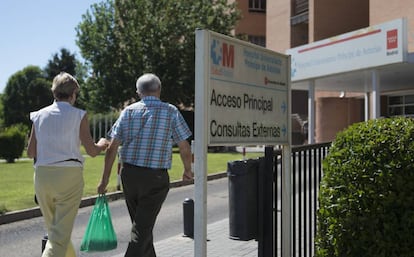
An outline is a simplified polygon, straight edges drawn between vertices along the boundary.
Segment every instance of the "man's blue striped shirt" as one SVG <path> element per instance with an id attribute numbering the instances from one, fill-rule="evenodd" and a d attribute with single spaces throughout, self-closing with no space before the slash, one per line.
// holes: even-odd
<path id="1" fill-rule="evenodd" d="M 172 150 L 173 144 L 185 140 L 191 136 L 191 132 L 179 110 L 173 105 L 161 101 L 157 97 L 151 96 L 146 96 L 136 103 L 130 105 L 123 110 L 120 116 L 113 126 L 109 136 L 121 141 L 122 147 L 120 151 L 121 161 L 138 166 L 153 168 L 170 169 L 172 160 Z"/>

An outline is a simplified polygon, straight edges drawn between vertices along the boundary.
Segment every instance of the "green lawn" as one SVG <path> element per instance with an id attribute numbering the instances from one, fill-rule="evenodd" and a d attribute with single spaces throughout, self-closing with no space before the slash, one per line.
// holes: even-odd
<path id="1" fill-rule="evenodd" d="M 29 160 L 25 161 L 17 161 L 11 164 L 0 162 L 0 214 L 5 212 L 35 207 L 34 199 L 33 172 L 34 171 L 32 161 Z M 84 196 L 96 195 L 96 188 L 101 177 L 102 172 L 104 155 L 100 155 L 94 158 L 87 158 L 85 162 L 84 171 L 85 188 L 84 189 Z M 233 161 L 242 159 L 242 154 L 238 153 L 209 153 L 207 159 L 209 174 L 226 171 L 228 161 Z M 182 175 L 183 167 L 178 153 L 173 153 L 173 163 L 172 168 L 169 172 L 171 181 L 180 180 Z M 116 191 L 117 179 L 117 162 L 115 162 L 112 170 L 110 182 L 108 186 L 108 192 Z M 262 153 L 249 153 L 246 158 L 253 158 L 264 155 Z"/>

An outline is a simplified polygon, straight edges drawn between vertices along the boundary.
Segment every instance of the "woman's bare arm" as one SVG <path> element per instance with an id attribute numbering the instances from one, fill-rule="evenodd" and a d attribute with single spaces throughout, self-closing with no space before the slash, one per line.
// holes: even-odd
<path id="1" fill-rule="evenodd" d="M 106 149 L 109 143 L 105 138 L 101 138 L 97 143 L 94 143 L 93 139 L 90 133 L 89 122 L 87 116 L 87 114 L 85 114 L 81 121 L 80 128 L 80 139 L 88 155 L 92 156 L 90 157 L 94 157 L 97 155 L 102 151 Z"/>
<path id="2" fill-rule="evenodd" d="M 37 152 L 36 147 L 37 149 L 37 142 L 34 127 L 32 126 L 31 132 L 28 144 L 27 153 L 28 157 L 31 158 L 36 158 Z"/>

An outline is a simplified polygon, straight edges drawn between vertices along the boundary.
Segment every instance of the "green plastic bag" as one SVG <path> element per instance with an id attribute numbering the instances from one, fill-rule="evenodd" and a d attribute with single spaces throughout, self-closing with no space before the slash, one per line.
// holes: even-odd
<path id="1" fill-rule="evenodd" d="M 83 238 L 81 244 L 80 250 L 86 252 L 102 251 L 106 251 L 114 249 L 117 247 L 117 238 L 113 226 L 110 212 L 106 196 L 103 194 L 97 198 L 91 215 Z"/>

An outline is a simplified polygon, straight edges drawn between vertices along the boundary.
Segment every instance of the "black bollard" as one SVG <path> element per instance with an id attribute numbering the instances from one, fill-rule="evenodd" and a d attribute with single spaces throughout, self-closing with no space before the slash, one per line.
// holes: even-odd
<path id="1" fill-rule="evenodd" d="M 186 198 L 183 203 L 183 219 L 184 229 L 184 236 L 192 238 L 194 237 L 194 201 L 190 198 Z"/>
<path id="2" fill-rule="evenodd" d="M 48 234 L 46 234 L 42 239 L 42 247 L 41 252 L 43 253 L 47 242 L 48 240 Z"/>

